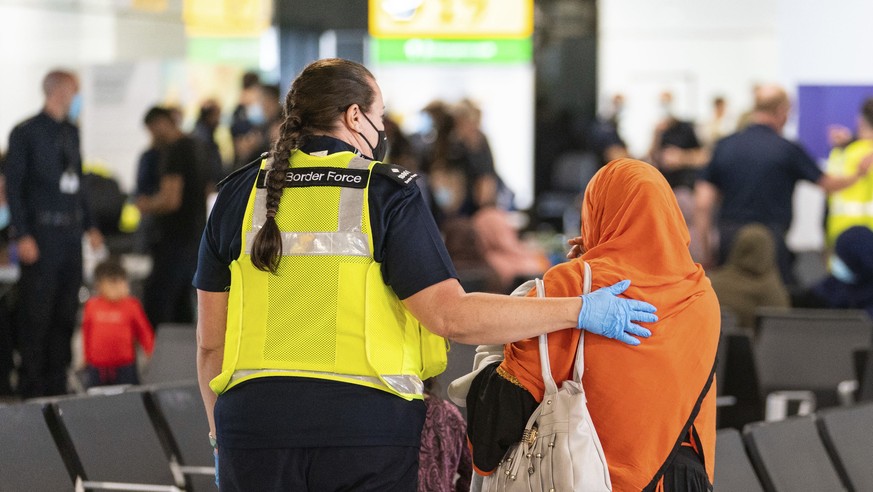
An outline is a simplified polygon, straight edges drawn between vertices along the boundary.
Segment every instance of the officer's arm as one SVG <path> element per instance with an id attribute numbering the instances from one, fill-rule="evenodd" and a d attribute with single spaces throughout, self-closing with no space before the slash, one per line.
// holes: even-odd
<path id="1" fill-rule="evenodd" d="M 215 425 L 213 411 L 217 396 L 209 386 L 209 382 L 221 372 L 223 357 L 227 315 L 228 292 L 211 292 L 198 289 L 197 356 L 198 382 L 209 422 L 210 433 L 215 436 Z"/>
<path id="2" fill-rule="evenodd" d="M 26 176 L 29 168 L 29 150 L 27 139 L 20 128 L 16 128 L 10 135 L 5 167 L 7 200 L 10 210 L 13 237 L 18 238 L 31 234 L 30 226 L 25 205 L 25 190 L 27 190 Z"/>
<path id="3" fill-rule="evenodd" d="M 855 174 L 845 175 L 839 175 L 826 172 L 815 182 L 828 193 L 833 193 L 848 188 L 867 176 L 873 163 L 873 152 L 862 159 L 857 168 Z"/>
<path id="4" fill-rule="evenodd" d="M 178 174 L 168 174 L 161 177 L 159 188 L 158 192 L 153 195 L 142 195 L 137 198 L 136 205 L 143 213 L 162 214 L 166 214 L 175 212 L 181 207 L 184 184 L 184 179 L 182 175 Z"/>
<path id="5" fill-rule="evenodd" d="M 560 297 L 541 299 L 482 293 L 466 293 L 456 279 L 447 279 L 424 289 L 403 300 L 404 304 L 427 329 L 436 334 L 455 341 L 468 344 L 502 344 L 576 326 L 582 302 L 579 297 L 565 298 Z"/>
<path id="6" fill-rule="evenodd" d="M 828 193 L 834 193 L 849 187 L 856 183 L 866 175 L 868 169 L 860 170 L 854 174 L 844 176 L 826 173 L 822 175 L 820 179 L 816 183 Z"/>

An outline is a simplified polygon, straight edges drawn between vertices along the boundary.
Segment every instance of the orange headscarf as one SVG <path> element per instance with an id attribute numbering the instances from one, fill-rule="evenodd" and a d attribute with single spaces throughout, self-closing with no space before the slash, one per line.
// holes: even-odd
<path id="1" fill-rule="evenodd" d="M 645 325 L 653 334 L 636 347 L 589 333 L 585 337 L 585 370 L 583 378 L 590 413 L 607 458 L 614 491 L 638 491 L 653 484 L 669 463 L 665 463 L 684 434 L 697 404 L 700 408 L 693 425 L 701 441 L 695 445 L 703 455 L 709 479 L 713 477 L 715 438 L 715 383 L 703 395 L 714 364 L 720 328 L 720 312 L 717 299 L 701 266 L 693 262 L 689 252 L 689 233 L 674 195 L 660 172 L 648 163 L 627 159 L 610 162 L 593 177 L 587 188 L 582 209 L 582 235 L 585 252 L 581 258 L 553 267 L 544 276 L 546 295 L 552 297 L 581 295 L 584 272 L 582 261 L 588 262 L 592 270 L 593 290 L 629 278 L 632 283 L 623 296 L 646 301 L 656 306 L 659 322 Z M 503 368 L 541 401 L 543 390 L 536 338 L 506 345 Z M 556 382 L 570 379 L 580 332 L 574 328 L 549 334 L 550 362 Z"/>

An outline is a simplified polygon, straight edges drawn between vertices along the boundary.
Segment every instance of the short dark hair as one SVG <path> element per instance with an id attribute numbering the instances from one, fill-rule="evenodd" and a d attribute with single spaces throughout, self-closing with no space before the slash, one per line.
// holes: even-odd
<path id="1" fill-rule="evenodd" d="M 206 120 L 212 117 L 220 117 L 221 109 L 218 103 L 213 99 L 208 99 L 202 103 L 200 107 L 200 111 L 198 117 L 198 122 Z"/>
<path id="2" fill-rule="evenodd" d="M 873 127 L 873 96 L 865 100 L 861 108 L 861 113 L 862 117 L 866 120 L 867 124 Z"/>
<path id="3" fill-rule="evenodd" d="M 127 274 L 121 263 L 116 260 L 110 259 L 98 264 L 94 271 L 94 282 L 97 283 L 103 280 L 127 280 Z"/>
<path id="4" fill-rule="evenodd" d="M 242 89 L 248 89 L 260 84 L 260 77 L 258 73 L 253 71 L 248 71 L 243 75 L 242 80 Z"/>
<path id="5" fill-rule="evenodd" d="M 145 125 L 150 125 L 156 121 L 160 119 L 165 119 L 173 121 L 172 111 L 167 108 L 162 106 L 152 106 L 146 113 L 143 120 Z"/>

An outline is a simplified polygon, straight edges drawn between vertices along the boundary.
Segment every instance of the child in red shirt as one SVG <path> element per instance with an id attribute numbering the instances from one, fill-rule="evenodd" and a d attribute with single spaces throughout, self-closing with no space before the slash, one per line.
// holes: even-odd
<path id="1" fill-rule="evenodd" d="M 125 270 L 118 262 L 108 261 L 96 266 L 93 279 L 98 293 L 85 303 L 82 325 L 82 332 L 86 366 L 87 384 L 91 386 L 122 384 L 140 384 L 137 372 L 135 343 L 139 342 L 148 356 L 152 353 L 154 341 L 153 329 L 145 315 L 142 305 L 137 299 L 129 294 L 129 287 Z"/>

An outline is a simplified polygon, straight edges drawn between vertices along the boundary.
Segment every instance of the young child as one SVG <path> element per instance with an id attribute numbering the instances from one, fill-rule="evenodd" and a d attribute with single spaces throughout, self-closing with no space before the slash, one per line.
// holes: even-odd
<path id="1" fill-rule="evenodd" d="M 139 343 L 148 355 L 152 353 L 154 341 L 153 329 L 145 315 L 142 305 L 137 299 L 129 294 L 129 286 L 125 271 L 119 263 L 111 260 L 98 265 L 94 272 L 94 283 L 98 294 L 89 299 L 85 305 L 82 324 L 82 331 L 88 386 L 123 384 L 140 384 L 137 372 L 135 342 Z"/>

